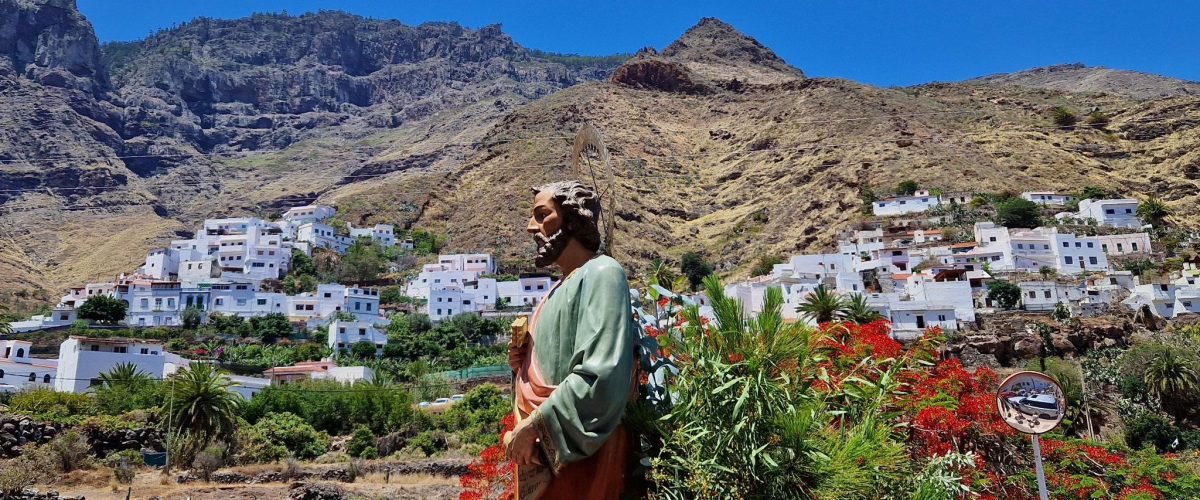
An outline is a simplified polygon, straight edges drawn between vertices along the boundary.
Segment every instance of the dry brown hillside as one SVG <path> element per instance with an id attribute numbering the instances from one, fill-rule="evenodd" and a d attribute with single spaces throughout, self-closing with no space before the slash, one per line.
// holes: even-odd
<path id="1" fill-rule="evenodd" d="M 229 151 L 156 171 L 145 177 L 130 176 L 123 187 L 78 193 L 61 190 L 22 191 L 0 209 L 0 291 L 38 290 L 55 297 L 63 287 L 135 269 L 147 249 L 186 233 L 203 217 L 276 214 L 285 207 L 313 201 L 336 204 L 349 221 L 432 228 L 449 235 L 449 249 L 497 252 L 503 264 L 517 266 L 531 261 L 533 243 L 523 232 L 531 185 L 577 176 L 566 168 L 573 135 L 584 122 L 594 122 L 607 137 L 617 175 L 617 255 L 637 271 L 654 258 L 673 258 L 688 250 L 702 251 L 728 275 L 744 275 L 757 256 L 828 249 L 839 231 L 860 217 L 858 191 L 868 185 L 885 191 L 906 178 L 946 190 L 985 191 L 1041 189 L 1071 190 L 1094 184 L 1131 196 L 1158 195 L 1168 201 L 1180 225 L 1199 223 L 1200 98 L 1187 96 L 1142 101 L 1115 93 L 1075 93 L 972 82 L 885 89 L 837 79 L 807 78 L 760 44 L 718 20 L 705 20 L 663 51 L 646 50 L 615 71 L 610 81 L 575 84 L 536 99 L 516 86 L 501 84 L 418 119 L 383 128 L 333 126 L 303 135 L 279 151 Z M 1062 105 L 1082 115 L 1098 109 L 1112 118 L 1107 127 L 1054 128 L 1049 110 Z M 33 167 L 8 165 L 2 174 Z"/>

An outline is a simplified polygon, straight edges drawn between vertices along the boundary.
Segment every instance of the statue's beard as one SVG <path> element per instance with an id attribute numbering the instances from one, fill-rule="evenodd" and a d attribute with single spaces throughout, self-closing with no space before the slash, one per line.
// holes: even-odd
<path id="1" fill-rule="evenodd" d="M 535 233 L 534 236 L 537 246 L 537 254 L 535 258 L 535 265 L 539 267 L 548 267 L 558 260 L 571 238 L 561 229 L 548 237 L 540 233 Z"/>

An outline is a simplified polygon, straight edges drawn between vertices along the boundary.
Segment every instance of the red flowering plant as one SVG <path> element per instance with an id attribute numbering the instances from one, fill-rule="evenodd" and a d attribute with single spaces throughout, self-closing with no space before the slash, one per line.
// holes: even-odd
<path id="1" fill-rule="evenodd" d="M 1178 456 L 1161 456 L 1150 450 L 1133 451 L 1075 439 L 1066 440 L 1046 436 L 1041 442 L 1048 485 L 1054 498 L 1110 498 L 1131 499 L 1200 498 L 1200 480 L 1190 466 Z M 1032 474 L 1025 472 L 1026 480 L 1033 481 Z"/>
<path id="2" fill-rule="evenodd" d="M 463 490 L 460 494 L 460 500 L 483 500 L 507 498 L 513 498 L 513 476 L 515 469 L 514 464 L 507 459 L 502 438 L 500 442 L 483 450 L 478 458 L 468 465 L 468 473 L 460 477 L 460 484 Z M 515 416 L 510 413 L 503 418 L 501 422 L 503 427 L 502 436 L 513 429 L 515 425 Z"/>

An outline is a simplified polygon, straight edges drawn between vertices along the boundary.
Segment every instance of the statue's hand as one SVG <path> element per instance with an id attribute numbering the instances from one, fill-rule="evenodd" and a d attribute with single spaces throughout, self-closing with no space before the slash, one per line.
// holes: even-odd
<path id="1" fill-rule="evenodd" d="M 510 342 L 508 354 L 508 364 L 514 372 L 519 372 L 525 361 L 525 357 L 527 350 L 528 343 L 516 344 Z"/>
<path id="2" fill-rule="evenodd" d="M 537 448 L 537 433 L 531 424 L 533 418 L 527 418 L 519 422 L 512 431 L 505 434 L 503 439 L 507 457 L 517 465 L 538 465 L 542 464 Z"/>

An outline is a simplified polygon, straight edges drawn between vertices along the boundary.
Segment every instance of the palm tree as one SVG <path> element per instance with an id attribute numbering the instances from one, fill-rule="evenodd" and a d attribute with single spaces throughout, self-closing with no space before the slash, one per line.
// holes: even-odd
<path id="1" fill-rule="evenodd" d="M 1172 211 L 1166 205 L 1162 200 L 1156 197 L 1150 197 L 1140 203 L 1137 209 L 1137 216 L 1143 221 L 1149 223 L 1155 227 L 1160 227 L 1167 216 L 1171 215 Z"/>
<path id="2" fill-rule="evenodd" d="M 845 320 L 860 325 L 883 319 L 883 316 L 877 311 L 870 307 L 865 296 L 861 294 L 854 294 L 848 299 L 843 301 L 843 307 L 841 313 Z"/>
<path id="3" fill-rule="evenodd" d="M 686 277 L 678 275 L 671 266 L 662 260 L 655 260 L 647 271 L 646 279 L 649 284 L 656 284 L 666 289 L 676 292 L 683 290 L 687 285 Z"/>
<path id="4" fill-rule="evenodd" d="M 813 320 L 818 323 L 825 323 L 836 319 L 841 316 L 844 308 L 844 300 L 835 293 L 829 290 L 822 284 L 817 287 L 815 291 L 806 296 L 803 303 L 795 309 L 805 317 Z"/>
<path id="5" fill-rule="evenodd" d="M 202 444 L 201 448 L 216 438 L 229 435 L 234 429 L 236 418 L 235 412 L 238 402 L 237 396 L 227 388 L 233 383 L 221 374 L 213 365 L 202 363 L 193 363 L 189 367 L 179 370 L 170 381 L 170 426 L 172 431 L 192 435 Z"/>
<path id="6" fill-rule="evenodd" d="M 134 363 L 128 362 L 124 363 L 118 363 L 114 368 L 107 372 L 100 374 L 99 380 L 104 387 L 126 386 L 149 382 L 154 379 L 149 373 L 139 369 Z"/>
<path id="7" fill-rule="evenodd" d="M 13 333 L 12 328 L 10 322 L 11 320 L 9 315 L 7 314 L 8 310 L 7 306 L 0 304 L 0 335 L 7 335 Z"/>
<path id="8" fill-rule="evenodd" d="M 1164 353 L 1149 366 L 1144 376 L 1144 380 L 1151 392 L 1161 400 L 1176 395 L 1191 393 L 1200 386 L 1195 369 L 1173 351 L 1169 350 Z"/>

